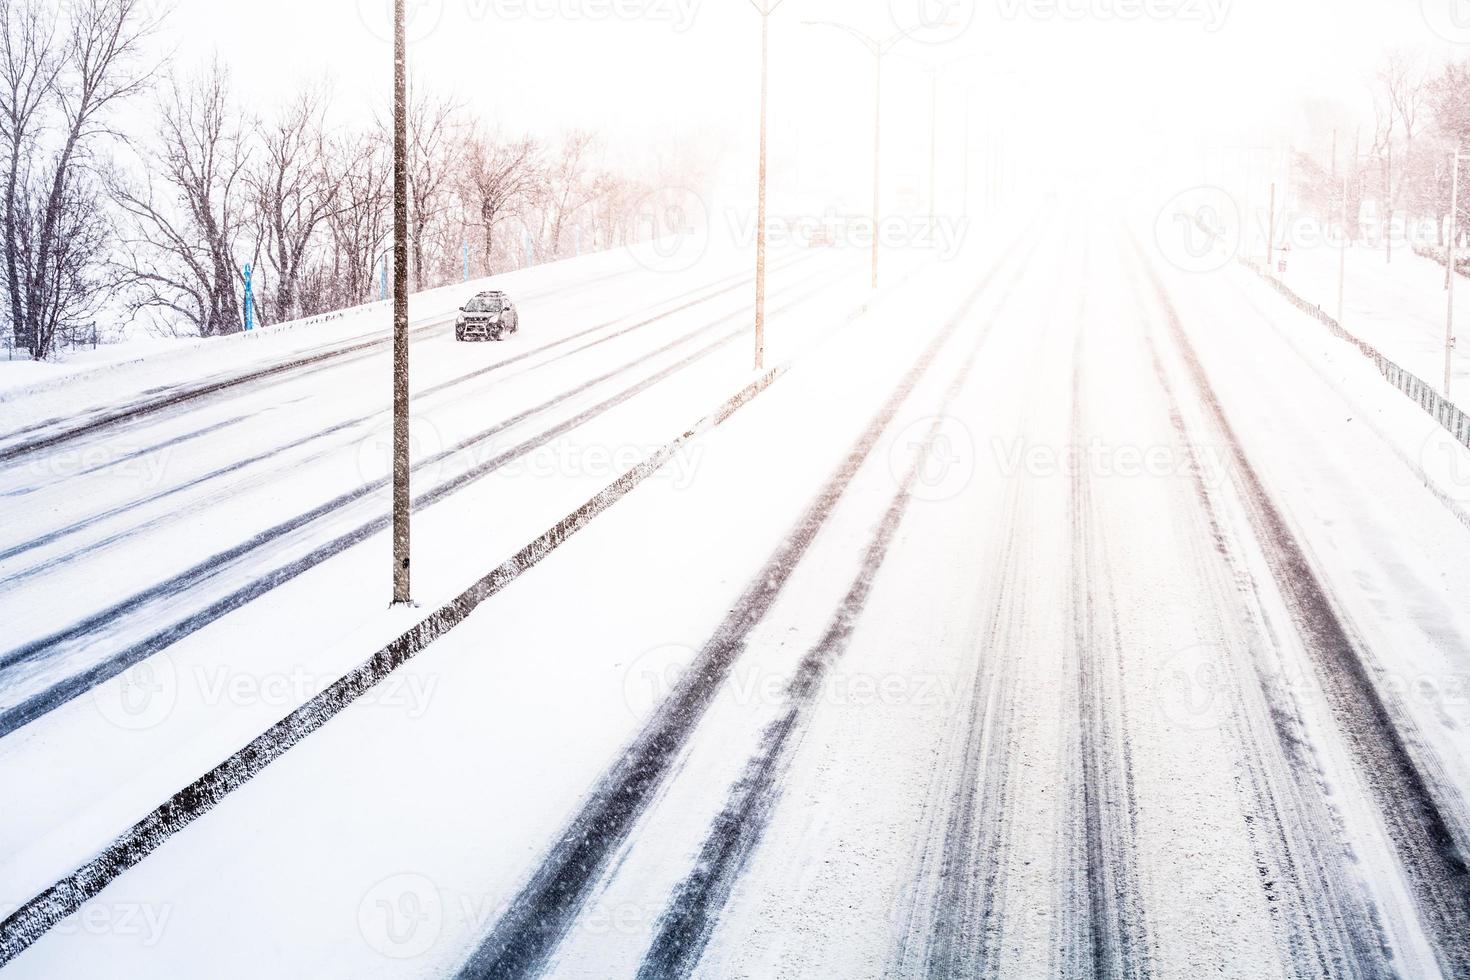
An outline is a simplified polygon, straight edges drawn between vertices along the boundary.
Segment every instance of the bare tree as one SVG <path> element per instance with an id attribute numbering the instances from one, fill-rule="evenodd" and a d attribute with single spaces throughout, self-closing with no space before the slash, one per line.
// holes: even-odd
<path id="1" fill-rule="evenodd" d="M 460 119 L 461 105 L 455 98 L 422 95 L 412 99 L 408 108 L 409 151 L 407 165 L 409 192 L 410 257 L 415 288 L 421 290 L 429 286 L 426 253 L 433 238 L 433 226 L 441 220 L 447 210 L 454 170 L 453 151 L 461 126 Z"/>
<path id="2" fill-rule="evenodd" d="M 557 158 L 547 169 L 545 177 L 545 199 L 549 225 L 549 251 L 552 258 L 560 257 L 562 238 L 569 224 L 585 209 L 595 201 L 601 192 L 600 181 L 590 173 L 590 156 L 596 144 L 596 137 L 586 131 L 575 130 L 564 139 Z"/>
<path id="3" fill-rule="evenodd" d="M 98 173 L 93 144 L 112 134 L 107 123 L 109 111 L 147 86 L 153 69 L 140 66 L 141 50 L 158 23 L 146 14 L 143 0 L 71 0 L 64 23 L 35 0 L 0 0 L 5 37 L 0 44 L 0 128 L 5 142 L 4 275 L 9 302 L 6 310 L 18 344 L 40 359 L 51 355 L 57 331 L 95 312 L 103 286 L 102 201 L 97 191 Z"/>
<path id="4" fill-rule="evenodd" d="M 1392 52 L 1387 55 L 1378 75 L 1378 87 L 1375 97 L 1375 137 L 1372 150 L 1380 162 L 1384 219 L 1387 232 L 1384 236 L 1386 260 L 1392 260 L 1392 225 L 1396 208 L 1402 195 L 1404 182 L 1409 173 L 1408 165 L 1413 159 L 1419 123 L 1428 95 L 1420 59 L 1406 52 Z M 1401 131 L 1402 135 L 1397 182 L 1395 178 L 1395 155 L 1396 133 Z"/>
<path id="5" fill-rule="evenodd" d="M 537 186 L 538 145 L 528 137 L 510 143 L 474 131 L 466 138 L 462 153 L 464 162 L 460 193 L 469 214 L 469 221 L 481 234 L 484 264 L 487 272 L 494 267 L 495 234 L 500 223 L 526 205 Z"/>
<path id="6" fill-rule="evenodd" d="M 332 239 L 331 280 L 335 285 L 338 306 L 347 306 L 370 300 L 373 288 L 373 275 L 376 264 L 382 258 L 392 229 L 390 213 L 392 170 L 389 148 L 377 129 L 367 133 L 348 136 L 331 144 L 330 167 L 337 184 L 337 205 L 328 220 Z"/>
<path id="7" fill-rule="evenodd" d="M 327 169 L 325 118 L 329 99 L 321 88 L 303 90 L 273 121 L 260 127 L 258 144 L 261 150 L 248 176 L 259 247 L 265 251 L 272 270 L 275 295 L 268 309 L 274 320 L 283 321 L 315 311 L 315 303 L 303 302 L 300 294 L 302 273 L 311 258 L 311 250 L 337 205 L 337 183 Z"/>
<path id="8" fill-rule="evenodd" d="M 186 81 L 175 77 L 158 105 L 159 131 L 145 168 L 148 177 L 140 188 L 115 179 L 113 196 L 132 222 L 121 243 L 121 281 L 131 289 L 133 311 L 153 310 L 180 317 L 205 337 L 231 333 L 243 329 L 242 278 L 236 259 L 245 221 L 247 153 L 244 144 L 245 123 L 230 99 L 228 72 L 216 61 L 202 74 Z"/>

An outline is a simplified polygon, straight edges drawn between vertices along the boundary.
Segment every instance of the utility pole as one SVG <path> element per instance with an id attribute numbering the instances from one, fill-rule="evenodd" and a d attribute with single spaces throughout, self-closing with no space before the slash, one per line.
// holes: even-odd
<path id="1" fill-rule="evenodd" d="M 1341 188 L 1342 201 L 1341 199 L 1338 288 L 1337 305 L 1337 320 L 1340 327 L 1344 324 L 1345 269 L 1348 228 L 1348 176 L 1344 173 Z"/>
<path id="2" fill-rule="evenodd" d="M 1384 193 L 1384 206 L 1383 210 L 1386 217 L 1384 232 L 1386 262 L 1391 264 L 1392 258 L 1392 244 L 1393 222 L 1393 160 L 1391 132 L 1387 141 L 1386 154 L 1387 160 Z"/>
<path id="3" fill-rule="evenodd" d="M 931 123 L 929 169 L 929 202 L 928 229 L 932 240 L 936 223 L 937 209 L 937 133 L 939 68 L 930 69 L 931 83 Z"/>
<path id="4" fill-rule="evenodd" d="M 1274 242 L 1275 220 L 1276 185 L 1274 181 L 1270 184 L 1270 192 L 1266 240 L 1266 269 L 1268 277 L 1274 275 Z"/>
<path id="5" fill-rule="evenodd" d="M 752 5 L 761 16 L 760 134 L 759 139 L 756 299 L 754 335 L 754 364 L 757 371 L 763 370 L 764 360 L 767 244 L 768 113 L 769 18 L 786 0 L 764 0 L 759 4 L 751 0 Z"/>
<path id="6" fill-rule="evenodd" d="M 408 266 L 406 71 L 407 48 L 405 14 L 405 0 L 394 0 L 395 31 L 394 46 L 394 271 L 395 283 L 393 329 L 392 454 L 393 605 L 411 605 L 410 572 L 410 448 L 409 413 Z"/>
<path id="7" fill-rule="evenodd" d="M 848 25 L 830 21 L 805 21 L 807 26 L 829 26 L 845 31 L 857 39 L 875 58 L 875 72 L 874 158 L 872 270 L 872 288 L 876 290 L 879 285 L 881 190 L 882 102 L 883 61 L 896 45 L 909 37 L 917 27 L 900 31 L 883 39 L 877 39 Z M 939 25 L 929 24 L 923 26 L 934 27 Z"/>
<path id="8" fill-rule="evenodd" d="M 1454 278 L 1456 255 L 1458 196 L 1458 178 L 1461 155 L 1458 150 L 1453 154 L 1452 173 L 1452 189 L 1450 213 L 1450 231 L 1447 252 L 1447 269 L 1449 273 L 1447 289 L 1447 308 L 1445 354 L 1445 366 L 1443 392 L 1446 399 L 1451 398 L 1453 360 L 1453 352 L 1456 345 L 1454 322 Z"/>
<path id="9" fill-rule="evenodd" d="M 969 211 L 971 148 L 971 117 L 972 113 L 971 90 L 967 85 L 965 96 L 965 114 L 963 130 L 964 135 L 963 164 L 962 214 L 968 219 Z"/>
<path id="10" fill-rule="evenodd" d="M 872 256 L 871 287 L 874 291 L 879 288 L 880 240 L 881 208 L 881 170 L 882 88 L 883 60 L 881 51 L 875 56 L 875 93 L 873 183 Z"/>
<path id="11" fill-rule="evenodd" d="M 1355 137 L 1354 152 L 1349 164 L 1344 170 L 1341 185 L 1341 238 L 1339 248 L 1339 263 L 1337 321 L 1340 326 L 1345 323 L 1345 308 L 1344 304 L 1346 253 L 1349 231 L 1348 227 L 1350 183 L 1358 173 L 1360 146 Z M 1334 157 L 1333 168 L 1336 171 L 1336 161 Z"/>

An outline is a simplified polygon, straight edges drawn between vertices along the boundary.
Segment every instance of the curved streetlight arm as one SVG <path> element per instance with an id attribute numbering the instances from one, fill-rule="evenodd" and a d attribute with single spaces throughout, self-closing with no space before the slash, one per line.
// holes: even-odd
<path id="1" fill-rule="evenodd" d="M 882 43 L 863 32 L 849 25 L 833 21 L 817 20 L 809 20 L 802 23 L 806 26 L 826 26 L 844 31 L 856 38 L 872 54 L 879 57 L 883 55 Z"/>
<path id="2" fill-rule="evenodd" d="M 875 38 L 860 30 L 844 23 L 825 20 L 810 20 L 802 22 L 807 26 L 825 26 L 843 30 L 859 40 L 875 57 L 882 58 L 895 48 L 901 42 L 908 39 L 924 25 L 919 25 L 901 30 L 883 39 Z"/>

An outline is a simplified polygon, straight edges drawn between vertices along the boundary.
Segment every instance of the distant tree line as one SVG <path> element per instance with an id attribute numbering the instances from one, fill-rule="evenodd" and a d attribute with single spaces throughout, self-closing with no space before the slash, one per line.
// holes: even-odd
<path id="1" fill-rule="evenodd" d="M 1371 236 L 1390 261 L 1396 242 L 1408 238 L 1416 243 L 1444 247 L 1451 204 L 1453 155 L 1456 150 L 1470 154 L 1470 59 L 1434 67 L 1421 55 L 1400 51 L 1386 53 L 1370 86 L 1372 101 L 1371 125 L 1337 135 L 1334 160 L 1299 151 L 1293 158 L 1293 182 L 1299 207 L 1331 226 L 1339 223 L 1345 195 L 1349 237 L 1356 239 L 1370 238 L 1370 229 L 1363 227 L 1364 204 L 1371 202 L 1376 226 Z M 1458 227 L 1462 236 L 1470 231 L 1470 159 L 1461 162 Z"/>
<path id="2" fill-rule="evenodd" d="M 160 27 L 148 0 L 0 0 L 0 139 L 4 186 L 0 324 L 18 346 L 43 359 L 104 310 L 169 334 L 216 336 L 243 330 L 245 264 L 252 265 L 253 320 L 267 325 L 378 299 L 393 245 L 391 115 L 354 128 L 333 126 L 330 85 L 309 86 L 267 114 L 244 111 L 219 60 L 189 71 L 150 59 Z M 546 261 L 631 240 L 640 199 L 666 181 L 607 168 L 598 136 L 579 130 L 551 140 L 499 132 L 452 97 L 417 90 L 409 105 L 410 281 L 415 291 Z M 152 132 L 124 134 L 115 129 L 123 105 L 154 120 Z"/>

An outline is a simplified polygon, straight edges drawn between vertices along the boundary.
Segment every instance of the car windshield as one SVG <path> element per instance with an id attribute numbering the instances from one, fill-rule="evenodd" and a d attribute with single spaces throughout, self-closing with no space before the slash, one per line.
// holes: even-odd
<path id="1" fill-rule="evenodd" d="M 496 313 L 501 311 L 502 307 L 501 299 L 492 297 L 474 297 L 465 306 L 464 311 L 474 313 Z"/>

